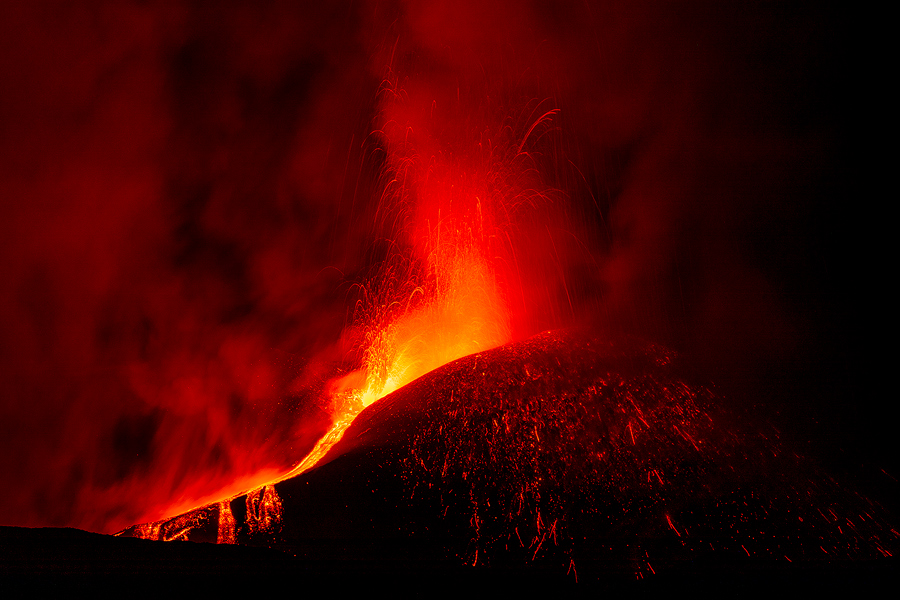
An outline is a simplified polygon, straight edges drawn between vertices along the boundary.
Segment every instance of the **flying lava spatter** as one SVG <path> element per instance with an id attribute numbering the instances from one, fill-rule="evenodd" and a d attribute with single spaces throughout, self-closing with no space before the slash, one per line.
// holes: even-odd
<path id="1" fill-rule="evenodd" d="M 497 238 L 501 235 L 492 212 L 499 193 L 493 180 L 502 165 L 492 164 L 504 157 L 488 157 L 475 172 L 466 172 L 466 163 L 450 153 L 422 154 L 415 144 L 414 124 L 401 121 L 410 109 L 406 93 L 395 85 L 384 91 L 383 122 L 376 133 L 383 137 L 386 166 L 382 178 L 386 183 L 381 199 L 385 211 L 404 224 L 395 230 L 405 238 L 405 254 L 387 257 L 374 281 L 368 282 L 368 305 L 360 308 L 364 368 L 337 379 L 331 386 L 334 425 L 304 460 L 286 476 L 296 475 L 314 466 L 341 437 L 360 410 L 432 370 L 461 357 L 505 344 L 510 340 L 510 318 L 503 289 L 498 278 Z"/>

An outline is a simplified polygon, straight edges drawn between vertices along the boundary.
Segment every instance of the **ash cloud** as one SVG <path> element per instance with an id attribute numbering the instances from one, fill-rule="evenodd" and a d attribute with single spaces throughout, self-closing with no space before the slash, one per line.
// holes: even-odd
<path id="1" fill-rule="evenodd" d="M 828 86 L 834 16 L 803 5 L 734 7 L 711 3 L 591 2 L 580 4 L 482 2 L 311 3 L 275 2 L 264 5 L 142 2 L 6 4 L 0 22 L 0 180 L 3 217 L 0 221 L 0 381 L 3 411 L 0 522 L 12 525 L 71 525 L 105 532 L 160 516 L 158 512 L 264 470 L 284 468 L 309 448 L 328 422 L 323 385 L 353 353 L 342 333 L 352 323 L 358 286 L 378 270 L 378 240 L 402 234 L 378 205 L 384 158 L 372 129 L 385 119 L 384 79 L 388 73 L 408 97 L 421 151 L 464 154 L 481 132 L 513 148 L 545 110 L 560 109 L 532 132 L 512 190 L 521 196 L 507 214 L 509 263 L 517 265 L 516 287 L 508 292 L 519 337 L 547 328 L 585 322 L 612 333 L 633 333 L 674 345 L 718 375 L 822 359 L 811 347 L 843 342 L 846 305 L 829 284 L 837 254 L 827 240 L 843 175 L 831 175 L 843 154 L 837 100 L 817 97 Z"/>

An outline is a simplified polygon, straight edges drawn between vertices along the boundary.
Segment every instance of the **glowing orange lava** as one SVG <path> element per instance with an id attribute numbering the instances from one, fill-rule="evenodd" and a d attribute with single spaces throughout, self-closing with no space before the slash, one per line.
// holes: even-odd
<path id="1" fill-rule="evenodd" d="M 431 239 L 426 280 L 414 288 L 396 317 L 377 324 L 368 332 L 364 368 L 345 376 L 335 383 L 332 393 L 334 424 L 313 450 L 287 477 L 299 474 L 315 466 L 339 440 L 359 412 L 376 401 L 421 376 L 458 358 L 507 343 L 510 339 L 509 317 L 501 291 L 491 266 L 483 255 L 471 230 L 438 226 Z M 402 300 L 396 299 L 380 308 L 387 314 Z"/>

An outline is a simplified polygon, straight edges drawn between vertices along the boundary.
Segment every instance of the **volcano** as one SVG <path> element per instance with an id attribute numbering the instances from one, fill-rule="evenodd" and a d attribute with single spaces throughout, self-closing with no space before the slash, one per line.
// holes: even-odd
<path id="1" fill-rule="evenodd" d="M 673 351 L 637 340 L 610 343 L 582 333 L 555 331 L 456 360 L 395 391 L 359 414 L 337 445 L 310 471 L 163 521 L 127 528 L 118 536 L 262 546 L 281 550 L 303 562 L 338 571 L 425 572 L 468 565 L 473 573 L 534 573 L 591 581 L 626 581 L 662 574 L 715 576 L 720 581 L 769 573 L 784 577 L 857 570 L 887 573 L 899 540 L 884 509 L 838 482 L 779 440 L 778 432 L 746 415 L 733 414 L 712 387 L 693 384 Z"/>
<path id="2" fill-rule="evenodd" d="M 869 75 L 868 18 L 824 3 L 540 1 L 206 3 L 180 2 L 3 3 L 0 9 L 0 199 L 0 441 L 0 574 L 138 574 L 142 585 L 162 574 L 210 574 L 226 586 L 241 574 L 278 593 L 267 574 L 285 575 L 293 592 L 318 575 L 336 590 L 352 575 L 423 584 L 421 594 L 446 581 L 552 581 L 711 584 L 884 582 L 896 568 L 898 492 L 887 353 L 880 353 L 890 297 L 884 220 L 865 209 L 888 188 L 872 142 L 884 128 Z"/>

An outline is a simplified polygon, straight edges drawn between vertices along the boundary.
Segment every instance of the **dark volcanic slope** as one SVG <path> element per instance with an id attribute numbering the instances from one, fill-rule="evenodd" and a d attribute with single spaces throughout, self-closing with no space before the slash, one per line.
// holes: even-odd
<path id="1" fill-rule="evenodd" d="M 898 537 L 881 508 L 839 485 L 796 454 L 782 449 L 773 430 L 737 423 L 725 413 L 718 398 L 707 389 L 686 383 L 678 376 L 673 356 L 663 348 L 637 343 L 613 344 L 574 334 L 546 333 L 531 339 L 460 359 L 415 381 L 363 411 L 319 468 L 220 505 L 212 505 L 165 522 L 125 532 L 160 539 L 217 540 L 284 548 L 302 560 L 357 570 L 428 570 L 440 565 L 486 565 L 493 569 L 567 574 L 584 579 L 679 573 L 722 577 L 761 572 L 835 574 L 842 570 L 892 570 Z"/>

